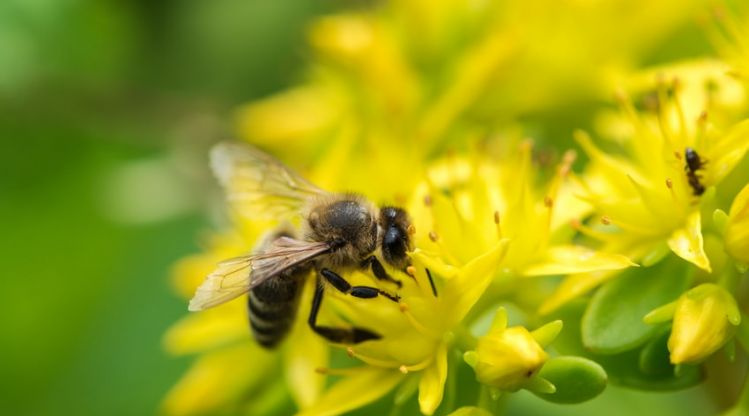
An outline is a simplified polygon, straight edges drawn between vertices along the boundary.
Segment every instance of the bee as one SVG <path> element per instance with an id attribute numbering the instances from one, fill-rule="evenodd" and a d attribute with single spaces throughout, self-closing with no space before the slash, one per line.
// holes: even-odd
<path id="1" fill-rule="evenodd" d="M 703 194 L 705 190 L 704 186 L 701 182 L 701 178 L 698 172 L 700 170 L 704 167 L 707 162 L 701 158 L 697 152 L 692 147 L 686 147 L 684 154 L 686 163 L 685 164 L 685 171 L 687 175 L 688 182 L 692 189 L 695 196 L 699 196 Z"/>
<path id="2" fill-rule="evenodd" d="M 191 311 L 199 311 L 222 304 L 247 293 L 250 324 L 254 338 L 261 345 L 270 349 L 279 344 L 290 329 L 298 308 L 300 291 L 306 278 L 313 272 L 316 276 L 316 286 L 307 323 L 314 332 L 334 343 L 353 344 L 380 338 L 378 334 L 366 328 L 343 328 L 322 326 L 317 323 L 317 316 L 323 300 L 324 290 L 328 287 L 357 298 L 375 298 L 380 296 L 395 302 L 399 302 L 399 296 L 374 286 L 353 286 L 340 274 L 356 269 L 368 269 L 379 281 L 387 281 L 400 288 L 403 283 L 388 274 L 382 262 L 403 271 L 411 264 L 407 253 L 413 250 L 411 238 L 414 230 L 406 210 L 391 206 L 377 207 L 362 196 L 348 193 L 331 193 L 318 188 L 271 156 L 249 145 L 225 142 L 217 145 L 211 152 L 211 166 L 220 183 L 225 189 L 229 202 L 240 214 L 254 219 L 271 218 L 287 223 L 296 216 L 301 216 L 301 226 L 295 230 L 286 225 L 271 233 L 253 253 L 221 262 L 197 289 L 187 308 Z"/>

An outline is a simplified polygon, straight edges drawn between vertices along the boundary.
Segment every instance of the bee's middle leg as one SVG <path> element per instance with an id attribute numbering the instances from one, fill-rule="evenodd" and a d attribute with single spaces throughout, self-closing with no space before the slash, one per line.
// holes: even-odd
<path id="1" fill-rule="evenodd" d="M 377 288 L 368 286 L 353 286 L 341 276 L 331 270 L 323 268 L 320 273 L 324 279 L 340 292 L 359 298 L 373 298 L 379 295 L 383 296 L 395 302 L 399 302 L 400 300 L 399 296 L 388 293 L 387 292 Z"/>
<path id="2" fill-rule="evenodd" d="M 333 343 L 354 344 L 370 340 L 376 340 L 382 338 L 378 334 L 366 329 L 357 327 L 351 328 L 342 328 L 317 325 L 317 316 L 322 303 L 324 293 L 324 289 L 318 280 L 312 303 L 308 323 L 312 330 L 324 338 Z"/>

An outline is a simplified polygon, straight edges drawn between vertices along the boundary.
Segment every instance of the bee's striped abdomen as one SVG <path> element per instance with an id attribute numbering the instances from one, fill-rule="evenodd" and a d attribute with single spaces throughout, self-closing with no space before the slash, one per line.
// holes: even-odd
<path id="1" fill-rule="evenodd" d="M 267 280 L 250 291 L 248 298 L 248 305 L 250 324 L 254 338 L 261 345 L 268 348 L 276 346 L 288 332 L 294 320 L 298 306 L 300 292 L 303 286 L 303 278 L 309 272 L 309 268 L 295 268 Z"/>

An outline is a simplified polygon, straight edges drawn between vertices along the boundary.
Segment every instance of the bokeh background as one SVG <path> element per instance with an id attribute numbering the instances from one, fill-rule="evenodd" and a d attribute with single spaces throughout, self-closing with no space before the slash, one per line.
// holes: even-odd
<path id="1" fill-rule="evenodd" d="M 0 413 L 6 415 L 141 415 L 158 413 L 159 401 L 187 367 L 189 358 L 172 358 L 162 351 L 161 335 L 187 308 L 169 287 L 169 270 L 175 260 L 198 249 L 201 232 L 213 228 L 221 200 L 206 167 L 206 151 L 212 142 L 232 135 L 234 110 L 239 104 L 267 95 L 299 79 L 307 53 L 304 40 L 306 24 L 315 16 L 347 7 L 367 7 L 366 2 L 299 0 L 134 0 L 4 0 L 0 2 L 0 260 Z M 583 406 L 553 407 L 556 414 L 705 414 L 711 407 L 699 389 L 662 396 L 611 388 L 600 398 Z M 709 53 L 710 48 L 694 22 L 686 22 L 648 50 L 644 65 Z M 523 121 L 537 127 L 540 141 L 570 137 L 571 129 L 588 125 L 584 101 L 577 107 L 525 115 Z M 523 394 L 511 407 L 511 415 L 551 411 L 550 406 Z"/>

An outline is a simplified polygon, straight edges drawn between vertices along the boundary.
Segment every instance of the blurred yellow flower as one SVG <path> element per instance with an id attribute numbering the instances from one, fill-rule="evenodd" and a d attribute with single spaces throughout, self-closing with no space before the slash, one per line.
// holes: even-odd
<path id="1" fill-rule="evenodd" d="M 575 138 L 591 160 L 587 168 L 580 177 L 581 197 L 594 206 L 595 220 L 603 224 L 590 227 L 578 225 L 582 232 L 602 243 L 601 251 L 623 254 L 647 266 L 657 262 L 669 251 L 709 273 L 713 269 L 704 248 L 701 211 L 702 199 L 713 199 L 711 188 L 718 185 L 744 156 L 749 148 L 749 120 L 735 120 L 729 116 L 747 103 L 742 86 L 731 80 L 713 63 L 679 66 L 677 73 L 684 74 L 698 86 L 684 84 L 681 77 L 668 80 L 661 74 L 655 91 L 645 96 L 646 109 L 638 112 L 630 99 L 623 93 L 619 95 L 623 117 L 606 117 L 604 127 L 615 143 L 603 143 L 607 147 L 620 147 L 622 152 L 603 151 L 585 132 L 577 132 Z M 567 277 L 557 290 L 540 308 L 546 314 L 615 275 L 610 272 L 577 274 Z M 718 95 L 705 86 L 708 81 L 720 86 Z"/>

